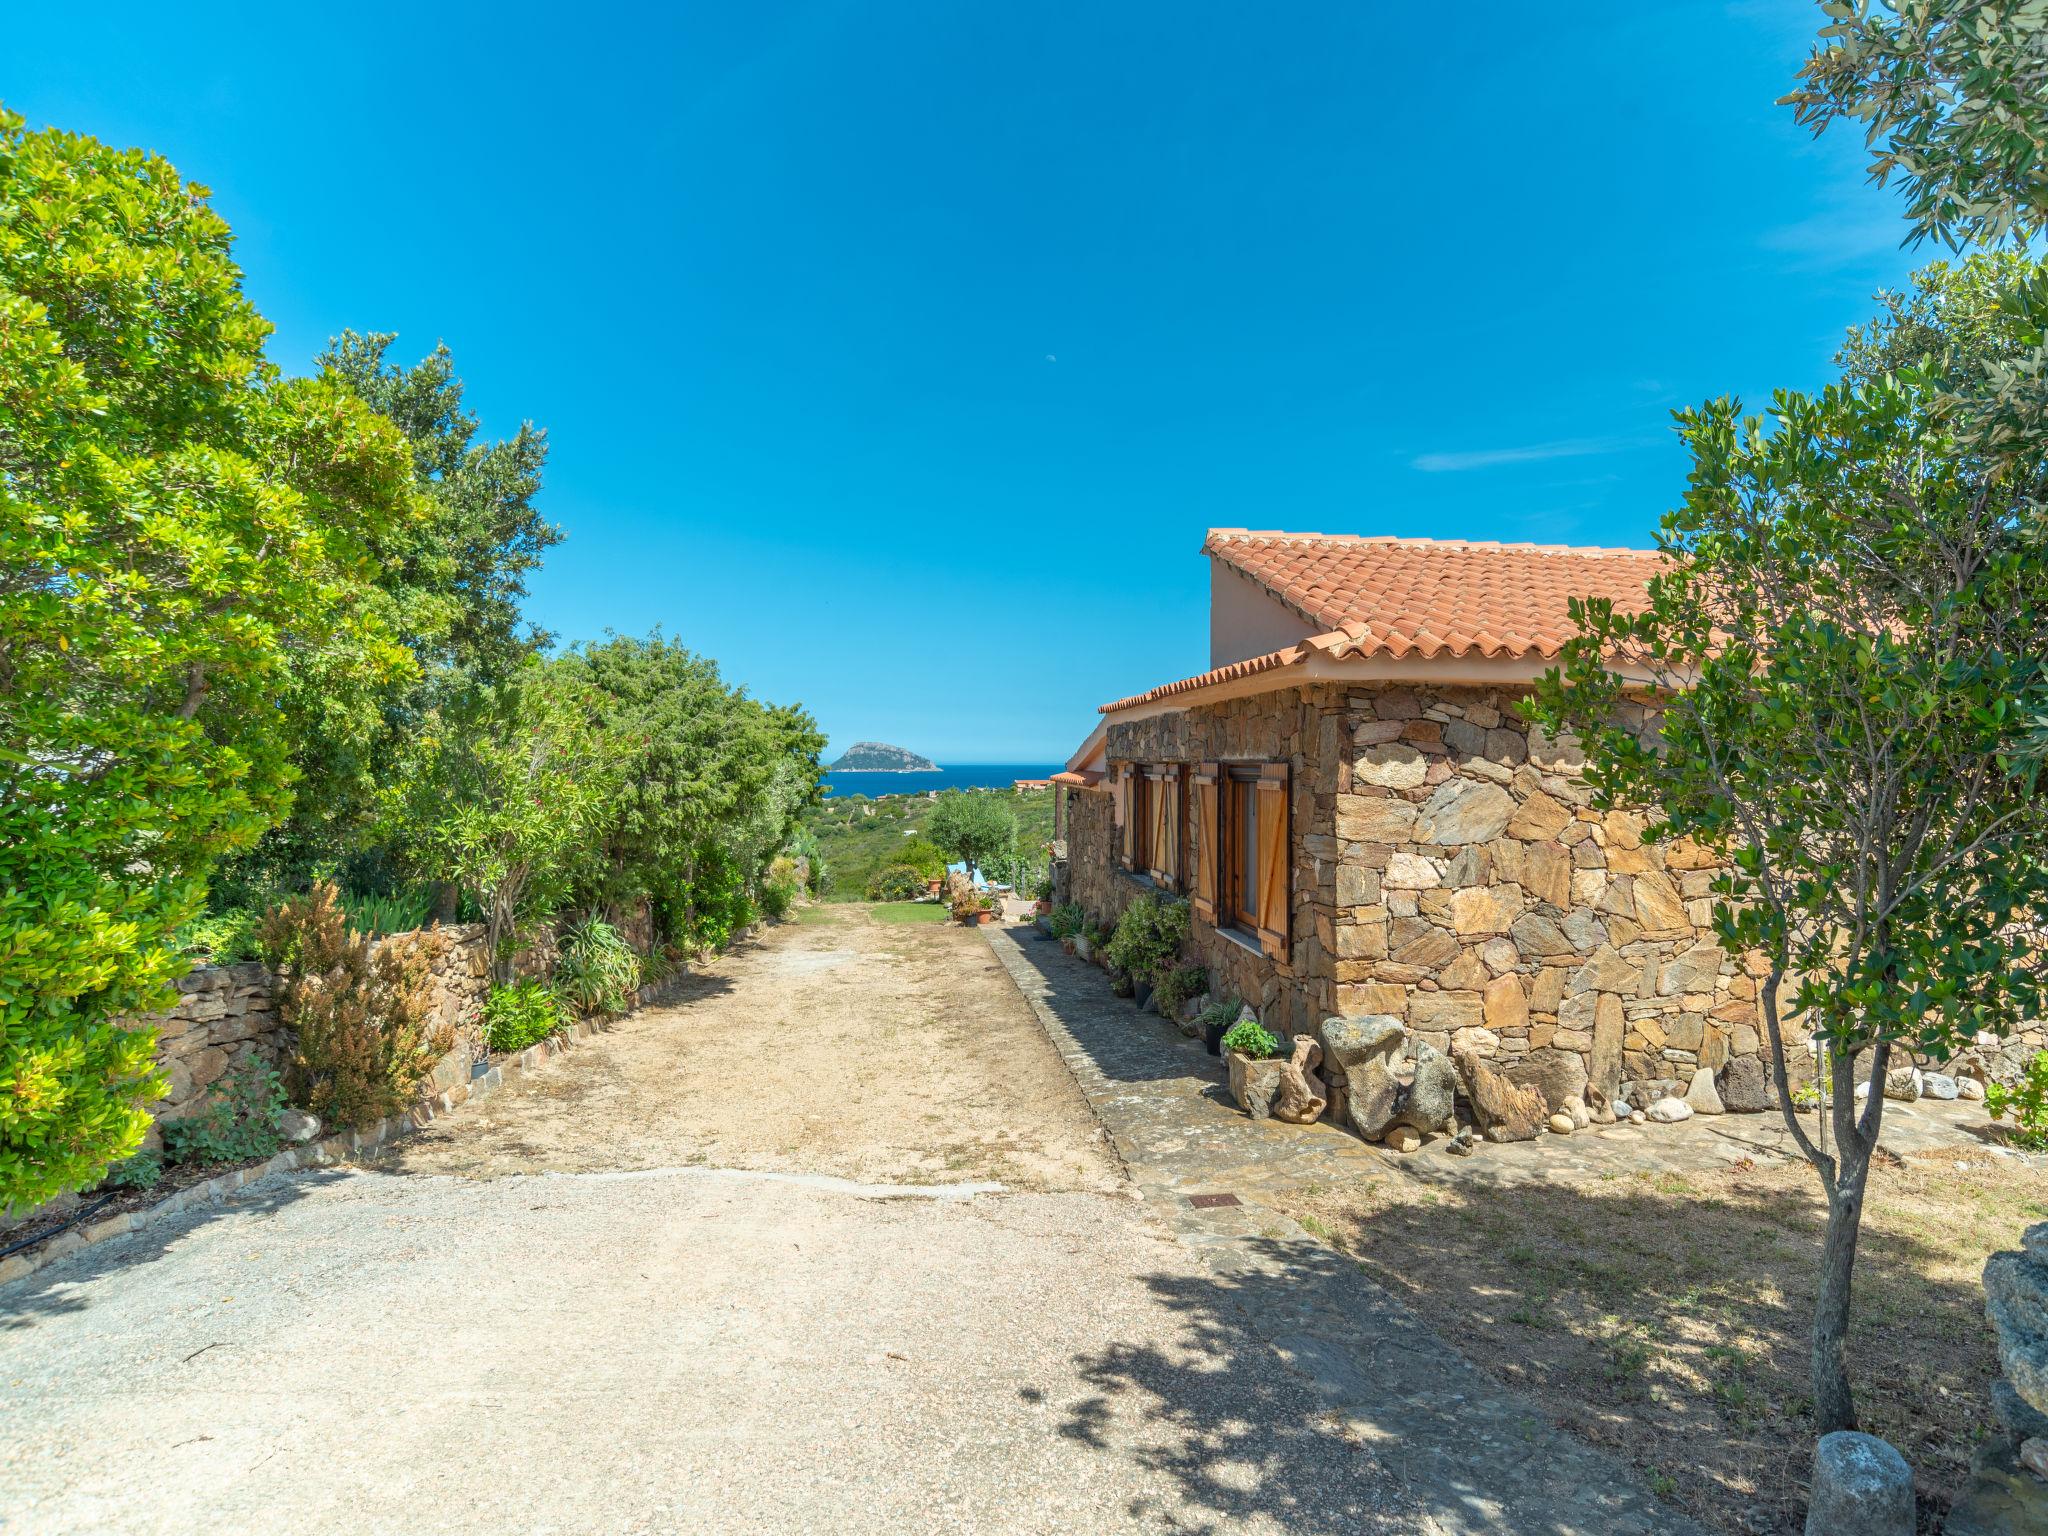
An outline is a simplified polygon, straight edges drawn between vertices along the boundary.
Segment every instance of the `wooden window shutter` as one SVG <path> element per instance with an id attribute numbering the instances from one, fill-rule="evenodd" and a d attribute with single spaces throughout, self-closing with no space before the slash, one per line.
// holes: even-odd
<path id="1" fill-rule="evenodd" d="M 1127 764 L 1117 770 L 1117 785 L 1116 802 L 1120 825 L 1120 859 L 1125 868 L 1135 867 L 1136 804 L 1134 768 Z"/>
<path id="2" fill-rule="evenodd" d="M 1215 762 L 1197 764 L 1189 778 L 1190 806 L 1186 867 L 1194 912 L 1207 921 L 1215 923 L 1219 863 L 1218 806 L 1219 767 Z"/>
<path id="3" fill-rule="evenodd" d="M 1287 764 L 1270 764 L 1263 767 L 1256 795 L 1257 839 L 1258 938 L 1264 953 L 1282 962 L 1287 961 L 1291 907 L 1290 879 L 1292 863 L 1289 832 L 1289 769 Z"/>

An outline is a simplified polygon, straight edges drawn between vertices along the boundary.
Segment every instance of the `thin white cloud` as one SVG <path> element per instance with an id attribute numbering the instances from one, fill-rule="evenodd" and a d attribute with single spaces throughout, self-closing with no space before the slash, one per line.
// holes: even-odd
<path id="1" fill-rule="evenodd" d="M 1411 461 L 1411 467 L 1425 473 L 1459 472 L 1556 459 L 1602 455 L 1640 445 L 1640 440 L 1610 437 L 1571 439 L 1526 445 L 1455 452 L 1424 453 Z"/>

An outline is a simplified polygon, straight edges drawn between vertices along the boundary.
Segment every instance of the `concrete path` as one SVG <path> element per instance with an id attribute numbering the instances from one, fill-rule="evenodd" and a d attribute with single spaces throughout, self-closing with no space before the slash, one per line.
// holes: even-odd
<path id="1" fill-rule="evenodd" d="M 1253 1204 L 1200 1220 L 1174 1191 L 1167 1119 L 1126 1182 L 1085 1103 L 1102 1098 L 1073 1031 L 1005 983 L 982 936 L 952 927 L 889 931 L 858 913 L 824 913 L 710 969 L 699 996 L 547 1065 L 373 1169 L 295 1175 L 74 1256 L 0 1293 L 0 1529 L 9 1532 L 882 1532 L 1617 1533 L 1690 1531 L 1418 1328 L 1341 1258 Z M 1101 1018 L 1104 1060 L 1133 1032 L 1159 1062 L 1181 1063 L 1177 1038 L 1122 1006 Z M 1023 949 L 997 933 L 996 954 L 1029 982 Z M 918 1071 L 940 1049 L 959 1057 L 939 1073 Z M 676 1107 L 719 1101 L 700 1126 Z M 1331 1166 L 1366 1168 L 1333 1140 Z"/>

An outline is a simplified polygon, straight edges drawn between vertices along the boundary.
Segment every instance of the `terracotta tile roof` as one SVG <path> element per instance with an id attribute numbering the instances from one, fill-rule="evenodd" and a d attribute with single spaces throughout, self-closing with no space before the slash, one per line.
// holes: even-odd
<path id="1" fill-rule="evenodd" d="M 1211 685 L 1297 664 L 1305 658 L 1308 649 L 1302 645 L 1295 645 L 1274 652 L 1240 661 L 1197 675 L 1159 686 L 1145 692 L 1101 705 L 1098 711 L 1106 714 L 1120 709 L 1157 700 Z"/>
<path id="2" fill-rule="evenodd" d="M 1642 607 L 1648 581 L 1661 570 L 1664 557 L 1652 550 L 1217 529 L 1210 531 L 1202 551 L 1222 560 L 1322 631 L 1294 645 L 1170 683 L 1099 706 L 1104 714 L 1299 664 L 1313 655 L 1420 660 L 1473 658 L 1550 663 L 1576 631 L 1567 608 L 1571 597 L 1606 596 L 1624 611 Z"/>
<path id="3" fill-rule="evenodd" d="M 1323 632 L 1306 644 L 1334 656 L 1469 657 L 1553 660 L 1576 631 L 1566 606 L 1570 597 L 1608 596 L 1620 607 L 1640 607 L 1647 582 L 1662 567 L 1662 555 L 1644 550 L 1212 529 L 1202 550 L 1230 565 Z"/>

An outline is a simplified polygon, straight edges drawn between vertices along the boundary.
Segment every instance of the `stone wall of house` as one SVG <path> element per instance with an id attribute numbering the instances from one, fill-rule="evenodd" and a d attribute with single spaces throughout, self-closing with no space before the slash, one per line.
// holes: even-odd
<path id="1" fill-rule="evenodd" d="M 1281 961 L 1196 917 L 1191 924 L 1190 950 L 1209 973 L 1212 990 L 1251 1004 L 1269 1028 L 1291 1033 L 1308 1031 L 1335 1007 L 1333 957 L 1338 880 L 1337 843 L 1331 832 L 1338 778 L 1345 764 L 1344 697 L 1339 689 L 1321 686 L 1274 692 L 1110 725 L 1107 752 L 1112 763 L 1288 762 L 1292 909 L 1288 957 Z M 1104 908 L 1118 910 L 1150 884 L 1118 869 L 1113 830 L 1104 857 L 1087 859 L 1098 886 L 1108 885 Z M 1077 872 L 1084 862 L 1069 850 Z"/>
<path id="2" fill-rule="evenodd" d="M 1439 1050 L 1461 1046 L 1553 1083 L 1591 1082 L 1607 1095 L 1638 1085 L 1682 1093 L 1701 1065 L 1725 1075 L 1736 1057 L 1737 1098 L 1760 1093 L 1756 958 L 1745 964 L 1723 953 L 1708 931 L 1715 860 L 1693 844 L 1645 844 L 1642 815 L 1592 810 L 1577 747 L 1551 741 L 1515 713 L 1520 690 L 1383 688 L 1349 693 L 1347 779 L 1336 799 L 1336 823 L 1347 886 L 1338 910 L 1338 1011 L 1393 1014 Z"/>

